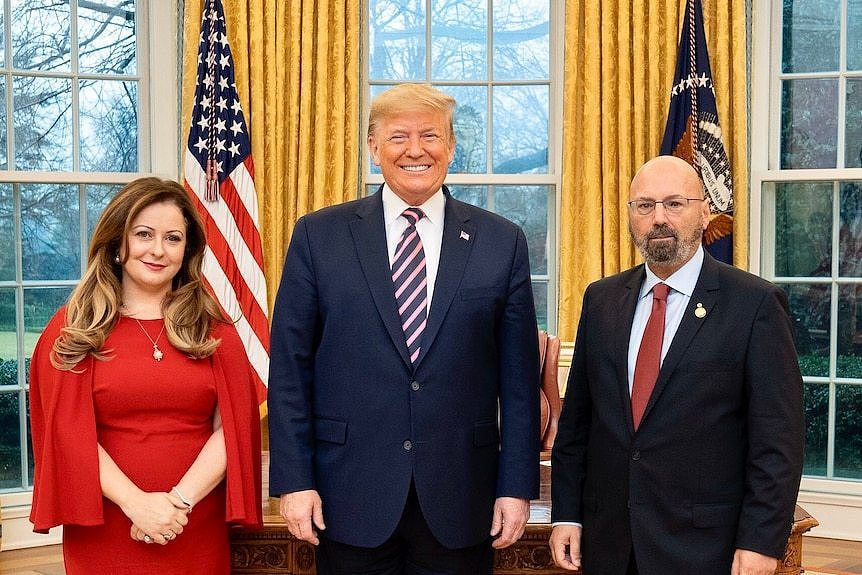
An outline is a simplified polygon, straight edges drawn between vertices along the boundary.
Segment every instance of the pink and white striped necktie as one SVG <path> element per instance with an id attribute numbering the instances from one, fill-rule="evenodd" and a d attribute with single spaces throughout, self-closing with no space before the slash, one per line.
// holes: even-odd
<path id="1" fill-rule="evenodd" d="M 421 348 L 421 336 L 425 329 L 427 316 L 427 286 L 425 252 L 415 224 L 425 215 L 420 208 L 410 207 L 401 214 L 407 219 L 408 224 L 397 245 L 392 266 L 392 277 L 398 309 L 411 361 L 415 363 Z"/>

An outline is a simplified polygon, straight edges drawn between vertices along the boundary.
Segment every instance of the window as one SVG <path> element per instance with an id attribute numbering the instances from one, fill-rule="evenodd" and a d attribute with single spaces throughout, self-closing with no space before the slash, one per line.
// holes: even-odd
<path id="1" fill-rule="evenodd" d="M 757 271 L 786 290 L 796 331 L 799 360 L 804 379 L 804 395 L 807 430 L 804 474 L 811 477 L 841 480 L 862 479 L 862 335 L 862 99 L 862 0 L 772 0 L 768 13 L 755 14 L 755 40 L 759 29 L 770 40 L 769 59 L 753 76 L 769 89 L 754 88 L 752 162 L 754 205 L 760 201 L 761 247 Z M 759 98 L 761 93 L 769 93 L 769 100 Z"/>
<path id="2" fill-rule="evenodd" d="M 543 329 L 556 330 L 556 200 L 560 182 L 559 165 L 560 122 L 561 58 L 562 3 L 548 0 L 472 0 L 453 2 L 422 0 L 366 0 L 368 22 L 364 47 L 367 105 L 374 96 L 399 82 L 428 82 L 457 99 L 454 121 L 457 142 L 454 162 L 450 166 L 447 184 L 454 197 L 497 213 L 520 225 L 527 237 L 538 322 Z M 383 180 L 378 169 L 368 159 L 364 164 L 365 193 L 373 193 Z"/>
<path id="3" fill-rule="evenodd" d="M 0 4 L 0 91 L 4 104 L 0 109 L 0 239 L 5 247 L 0 252 L 0 491 L 25 491 L 33 482 L 33 461 L 28 428 L 28 384 L 29 362 L 35 343 L 49 318 L 64 302 L 79 279 L 86 262 L 87 245 L 96 220 L 109 199 L 124 184 L 146 171 L 177 174 L 176 127 L 166 152 L 151 153 L 151 118 L 161 114 L 164 120 L 176 126 L 175 102 L 163 109 L 150 108 L 150 91 L 167 86 L 172 97 L 177 93 L 175 73 L 166 85 L 149 81 L 147 70 L 152 58 L 146 44 L 149 21 L 146 2 L 139 0 L 70 1 L 10 0 Z M 166 66 L 176 66 L 176 12 L 172 1 L 162 33 L 170 55 L 158 54 Z"/>

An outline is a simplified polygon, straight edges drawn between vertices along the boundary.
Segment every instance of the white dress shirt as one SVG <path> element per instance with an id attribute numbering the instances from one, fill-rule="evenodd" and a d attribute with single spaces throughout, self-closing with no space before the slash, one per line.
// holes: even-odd
<path id="1" fill-rule="evenodd" d="M 440 189 L 420 206 L 411 206 L 420 208 L 425 216 L 416 224 L 417 232 L 422 242 L 426 261 L 427 295 L 427 306 L 426 313 L 430 311 L 431 304 L 440 257 L 442 244 L 446 197 Z M 395 251 L 404 229 L 409 225 L 407 219 L 402 216 L 403 211 L 411 205 L 406 203 L 389 188 L 387 184 L 384 184 L 382 194 L 383 209 L 388 253 L 390 268 L 394 259 Z"/>
<path id="2" fill-rule="evenodd" d="M 628 349 L 628 367 L 627 372 L 629 389 L 631 393 L 636 360 L 641 342 L 652 307 L 652 288 L 659 283 L 664 283 L 671 288 L 668 295 L 665 320 L 665 326 L 660 360 L 663 361 L 687 308 L 701 271 L 704 257 L 703 248 L 699 246 L 695 254 L 678 270 L 665 280 L 661 280 L 650 270 L 648 265 L 645 266 L 646 277 L 641 287 L 632 325 Z"/>

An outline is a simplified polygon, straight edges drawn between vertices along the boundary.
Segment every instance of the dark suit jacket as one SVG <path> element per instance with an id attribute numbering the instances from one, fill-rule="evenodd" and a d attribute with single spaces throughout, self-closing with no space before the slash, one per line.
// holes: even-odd
<path id="1" fill-rule="evenodd" d="M 501 496 L 533 498 L 538 496 L 538 355 L 537 332 L 525 235 L 518 227 L 503 218 L 452 198 L 444 187 L 446 206 L 440 263 L 421 352 L 415 368 L 411 365 L 397 312 L 386 244 L 381 194 L 319 210 L 298 220 L 289 248 L 273 317 L 271 363 L 268 397 L 271 459 L 270 492 L 274 496 L 305 489 L 317 489 L 322 497 L 328 538 L 356 546 L 375 547 L 392 535 L 402 512 L 412 480 L 431 531 L 442 544 L 452 548 L 474 545 L 488 538 L 494 498 Z"/>
<path id="2" fill-rule="evenodd" d="M 639 429 L 634 433 L 627 377 L 627 349 L 636 302 L 645 274 L 643 265 L 594 283 L 586 290 L 571 373 L 552 458 L 552 520 L 581 522 L 584 571 L 590 575 L 624 574 L 632 547 L 641 573 L 728 574 L 736 547 L 781 558 L 792 524 L 794 507 L 801 473 L 804 436 L 801 381 L 784 291 L 760 278 L 718 262 L 707 254 L 693 295 L 669 349 Z M 693 312 L 700 302 L 708 313 L 700 319 Z"/>

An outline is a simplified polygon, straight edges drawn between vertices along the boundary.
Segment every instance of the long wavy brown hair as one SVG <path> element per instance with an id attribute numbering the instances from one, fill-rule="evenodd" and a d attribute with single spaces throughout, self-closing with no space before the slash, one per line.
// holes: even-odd
<path id="1" fill-rule="evenodd" d="M 203 224 L 185 189 L 176 182 L 147 176 L 130 182 L 109 202 L 98 221 L 89 248 L 87 269 L 66 304 L 66 324 L 53 344 L 51 362 L 58 369 L 71 370 L 89 354 L 101 360 L 110 359 L 110 350 L 103 349 L 106 339 L 119 320 L 122 297 L 123 260 L 129 235 L 132 223 L 142 210 L 155 203 L 172 203 L 182 211 L 186 225 L 186 246 L 182 266 L 173 279 L 171 291 L 162 302 L 167 337 L 174 347 L 194 358 L 208 357 L 214 353 L 220 341 L 210 336 L 215 322 L 226 321 L 216 301 L 203 281 L 202 268 L 206 242 Z"/>

